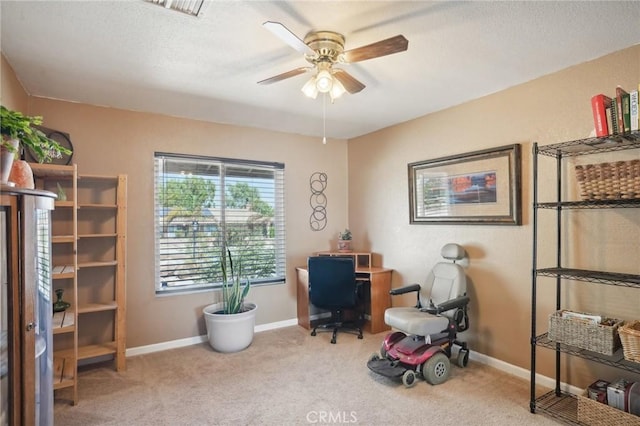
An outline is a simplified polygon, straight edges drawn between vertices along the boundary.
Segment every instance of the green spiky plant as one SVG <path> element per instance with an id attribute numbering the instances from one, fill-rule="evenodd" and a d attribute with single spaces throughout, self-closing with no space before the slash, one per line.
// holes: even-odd
<path id="1" fill-rule="evenodd" d="M 1 145 L 13 153 L 17 153 L 15 148 L 8 143 L 9 139 L 18 139 L 25 148 L 28 146 L 37 158 L 39 162 L 48 162 L 62 154 L 70 155 L 71 151 L 63 147 L 53 140 L 49 138 L 40 130 L 34 126 L 42 124 L 42 117 L 38 116 L 30 117 L 16 111 L 9 110 L 4 106 L 0 106 L 0 133 L 2 136 Z"/>
<path id="2" fill-rule="evenodd" d="M 237 268 L 234 268 L 233 258 L 229 249 L 222 248 L 222 254 L 221 269 L 223 282 L 222 286 L 223 294 L 224 314 L 237 314 L 245 311 L 244 306 L 244 297 L 248 294 L 250 287 L 250 283 L 248 278 L 244 284 L 242 282 L 242 267 L 241 258 L 237 263 Z M 228 266 L 227 263 L 227 255 L 228 257 Z"/>

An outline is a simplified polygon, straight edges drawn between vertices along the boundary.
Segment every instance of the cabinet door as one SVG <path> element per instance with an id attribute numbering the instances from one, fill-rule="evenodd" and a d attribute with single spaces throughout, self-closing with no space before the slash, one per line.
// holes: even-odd
<path id="1" fill-rule="evenodd" d="M 53 425 L 52 331 L 51 327 L 52 309 L 51 252 L 50 212 L 53 207 L 53 199 L 43 197 L 23 196 L 21 220 L 22 238 L 21 252 L 22 266 L 21 306 L 22 312 L 20 323 L 22 339 L 22 365 L 24 374 L 22 383 L 24 399 L 22 405 L 22 414 L 25 425 Z"/>

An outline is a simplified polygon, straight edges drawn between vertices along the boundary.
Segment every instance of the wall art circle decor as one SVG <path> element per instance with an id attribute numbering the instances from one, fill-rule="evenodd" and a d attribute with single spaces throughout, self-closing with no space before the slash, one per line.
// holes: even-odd
<path id="1" fill-rule="evenodd" d="M 324 191 L 327 185 L 327 174 L 322 172 L 315 172 L 310 177 L 310 188 L 311 192 L 310 201 L 312 212 L 310 216 L 310 226 L 313 231 L 321 231 L 326 227 L 327 223 L 326 209 L 327 203 L 327 199 Z"/>

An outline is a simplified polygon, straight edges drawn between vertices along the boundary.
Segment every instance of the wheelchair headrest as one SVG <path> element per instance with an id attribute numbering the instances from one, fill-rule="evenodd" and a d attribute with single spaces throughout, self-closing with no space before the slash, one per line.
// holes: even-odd
<path id="1" fill-rule="evenodd" d="M 441 254 L 443 258 L 454 261 L 461 260 L 465 258 L 465 251 L 463 247 L 457 244 L 453 243 L 449 243 L 444 246 L 441 250 Z"/>

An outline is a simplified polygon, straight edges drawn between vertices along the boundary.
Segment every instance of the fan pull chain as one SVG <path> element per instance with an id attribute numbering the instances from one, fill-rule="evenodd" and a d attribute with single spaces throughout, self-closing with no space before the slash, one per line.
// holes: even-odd
<path id="1" fill-rule="evenodd" d="M 322 139 L 324 145 L 325 144 L 327 143 L 326 134 L 326 94 L 327 93 L 323 94 L 323 141 Z"/>

